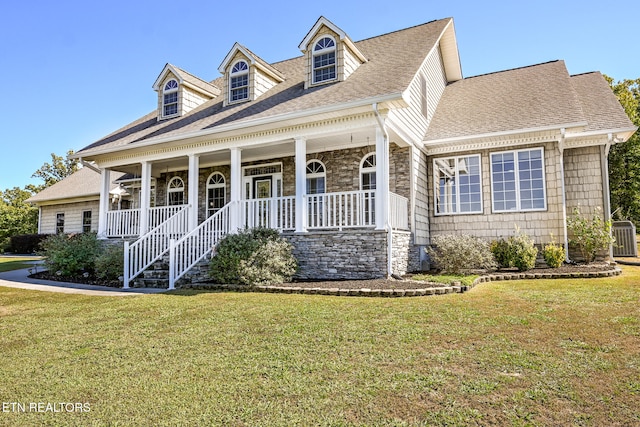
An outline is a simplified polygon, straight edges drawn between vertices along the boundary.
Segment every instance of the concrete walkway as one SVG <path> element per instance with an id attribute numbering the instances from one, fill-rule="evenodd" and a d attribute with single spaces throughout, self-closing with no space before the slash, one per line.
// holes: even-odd
<path id="1" fill-rule="evenodd" d="M 99 296 L 130 296 L 161 293 L 167 291 L 167 289 L 148 288 L 132 288 L 127 290 L 120 288 L 114 288 L 103 286 L 99 286 L 35 279 L 29 278 L 29 268 L 0 273 L 0 286 L 24 289 L 72 294 L 77 294 Z"/>

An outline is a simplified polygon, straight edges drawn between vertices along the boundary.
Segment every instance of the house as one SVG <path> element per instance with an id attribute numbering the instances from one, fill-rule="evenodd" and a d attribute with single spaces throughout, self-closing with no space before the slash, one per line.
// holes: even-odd
<path id="1" fill-rule="evenodd" d="M 125 287 L 161 258 L 168 258 L 170 289 L 209 254 L 220 237 L 245 227 L 264 226 L 276 228 L 293 244 L 300 263 L 300 279 L 372 278 L 420 270 L 430 238 L 438 234 L 471 233 L 491 240 L 512 233 L 516 224 L 540 245 L 552 238 L 567 242 L 566 219 L 576 205 L 587 211 L 600 207 L 609 215 L 607 157 L 610 145 L 626 141 L 636 131 L 600 72 L 570 76 L 562 60 L 467 78 L 462 76 L 453 19 L 442 19 L 356 42 L 341 28 L 322 16 L 299 43 L 302 56 L 270 64 L 246 47 L 236 43 L 219 64 L 220 77 L 208 82 L 168 63 L 152 84 L 158 100 L 155 110 L 74 154 L 76 158 L 94 163 L 101 171 L 98 232 L 101 237 L 125 239 Z M 127 173 L 130 188 L 137 188 L 131 206 L 114 209 L 110 193 L 115 178 Z"/>

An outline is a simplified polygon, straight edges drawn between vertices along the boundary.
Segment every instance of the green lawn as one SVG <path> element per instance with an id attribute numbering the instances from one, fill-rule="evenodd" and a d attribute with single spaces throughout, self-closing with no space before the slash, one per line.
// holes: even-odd
<path id="1" fill-rule="evenodd" d="M 91 297 L 0 288 L 0 395 L 3 402 L 40 403 L 89 403 L 89 413 L 44 413 L 0 412 L 0 425 L 221 425 L 226 426 L 365 425 L 426 426 L 511 425 L 515 426 L 590 425 L 640 425 L 640 268 L 624 267 L 622 277 L 584 280 L 508 281 L 480 285 L 468 293 L 416 298 L 372 298 L 305 295 L 179 291 L 175 293 L 132 297 Z"/>
<path id="2" fill-rule="evenodd" d="M 27 268 L 31 267 L 34 264 L 31 262 L 42 258 L 38 257 L 18 257 L 20 258 L 12 257 L 0 256 L 0 272 L 3 272 Z"/>

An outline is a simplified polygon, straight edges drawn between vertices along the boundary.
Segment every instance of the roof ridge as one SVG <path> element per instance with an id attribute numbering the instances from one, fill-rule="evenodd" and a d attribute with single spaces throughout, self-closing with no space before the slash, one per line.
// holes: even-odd
<path id="1" fill-rule="evenodd" d="M 574 74 L 570 74 L 570 77 L 575 77 L 590 74 L 603 74 L 599 71 L 588 71 L 590 72 L 586 72 Z"/>
<path id="2" fill-rule="evenodd" d="M 368 37 L 354 42 L 354 43 L 358 43 L 374 39 L 409 30 L 428 25 L 439 21 L 448 20 L 452 20 L 454 17 L 449 17 L 445 18 L 441 18 L 418 24 L 412 26 L 399 29 L 390 31 L 386 33 Z"/>
<path id="3" fill-rule="evenodd" d="M 540 63 L 534 64 L 518 67 L 502 70 L 487 73 L 466 77 L 462 80 L 467 80 L 479 77 L 482 77 L 507 72 L 524 69 L 545 65 L 558 62 L 562 62 L 564 60 L 555 59 L 557 60 L 552 60 Z"/>

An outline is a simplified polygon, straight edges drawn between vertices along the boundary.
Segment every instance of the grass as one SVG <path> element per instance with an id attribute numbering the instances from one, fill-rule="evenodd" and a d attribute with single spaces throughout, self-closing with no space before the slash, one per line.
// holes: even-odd
<path id="1" fill-rule="evenodd" d="M 0 272 L 4 272 L 26 268 L 32 267 L 33 263 L 31 262 L 42 258 L 39 257 L 20 257 L 18 258 L 14 257 L 10 257 L 0 256 Z"/>
<path id="2" fill-rule="evenodd" d="M 0 288 L 0 395 L 3 402 L 85 402 L 90 404 L 90 413 L 42 413 L 0 412 L 0 425 L 22 426 L 31 425 L 228 425 L 235 426 L 350 425 L 445 426 L 492 425 L 522 426 L 553 425 L 640 425 L 640 267 L 625 267 L 623 276 L 607 279 L 512 281 L 483 284 L 466 293 L 414 298 L 369 298 L 282 294 L 224 293 L 187 291 L 135 297 L 92 297 Z"/>
<path id="3" fill-rule="evenodd" d="M 437 275 L 421 274 L 417 274 L 412 277 L 413 281 L 414 280 L 434 282 L 441 283 L 447 285 L 451 285 L 455 282 L 460 282 L 461 285 L 466 286 L 472 286 L 475 279 L 479 277 L 478 275 Z"/>

